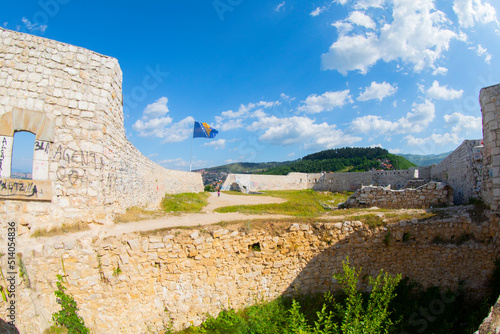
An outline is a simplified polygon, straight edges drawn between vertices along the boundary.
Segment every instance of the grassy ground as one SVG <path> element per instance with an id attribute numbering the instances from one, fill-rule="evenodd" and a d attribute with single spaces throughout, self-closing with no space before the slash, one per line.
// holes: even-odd
<path id="1" fill-rule="evenodd" d="M 161 203 L 161 207 L 163 211 L 168 212 L 198 213 L 204 207 L 208 204 L 208 198 L 210 197 L 210 193 L 206 192 L 200 193 L 191 193 L 171 194 L 167 194 L 164 198 Z"/>
<path id="2" fill-rule="evenodd" d="M 288 202 L 276 204 L 244 205 L 225 207 L 214 210 L 221 213 L 238 212 L 252 214 L 278 214 L 305 217 L 312 217 L 322 215 L 330 211 L 322 206 L 322 204 L 331 206 L 335 206 L 339 203 L 344 201 L 353 193 L 330 193 L 318 192 L 311 190 L 299 190 L 295 191 L 265 191 L 263 195 L 282 198 Z"/>
<path id="3" fill-rule="evenodd" d="M 80 222 L 78 223 L 73 224 L 69 225 L 63 223 L 61 227 L 58 227 L 50 229 L 38 229 L 30 236 L 35 238 L 40 237 L 49 237 L 57 235 L 61 235 L 63 234 L 76 232 L 88 230 L 90 229 L 89 224 L 89 223 Z"/>
<path id="4" fill-rule="evenodd" d="M 114 222 L 117 223 L 125 223 L 132 222 L 149 219 L 154 219 L 159 218 L 165 215 L 165 213 L 159 210 L 148 210 L 138 207 L 132 207 L 127 209 L 125 213 L 121 214 L 116 214 Z"/>

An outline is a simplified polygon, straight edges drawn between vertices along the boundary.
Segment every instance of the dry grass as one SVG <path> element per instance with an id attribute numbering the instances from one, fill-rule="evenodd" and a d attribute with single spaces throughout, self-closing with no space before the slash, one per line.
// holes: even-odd
<path id="1" fill-rule="evenodd" d="M 137 207 L 134 207 L 127 209 L 125 213 L 116 215 L 114 221 L 116 223 L 126 223 L 133 222 L 150 219 L 154 219 L 159 218 L 165 216 L 165 213 L 159 210 L 152 211 Z"/>
<path id="2" fill-rule="evenodd" d="M 50 229 L 39 229 L 35 230 L 31 236 L 36 238 L 41 237 L 49 237 L 57 235 L 63 235 L 61 234 L 71 233 L 88 230 L 90 229 L 90 223 L 86 222 L 79 222 L 75 224 L 62 224 L 62 226 Z"/>

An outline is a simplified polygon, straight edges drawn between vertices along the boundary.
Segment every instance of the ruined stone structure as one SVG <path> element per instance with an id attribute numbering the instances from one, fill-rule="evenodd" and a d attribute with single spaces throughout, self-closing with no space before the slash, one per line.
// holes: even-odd
<path id="1" fill-rule="evenodd" d="M 430 181 L 430 167 L 419 167 L 406 170 L 396 170 L 342 173 L 291 173 L 285 176 L 246 174 L 229 174 L 221 188 L 228 191 L 233 183 L 237 183 L 249 191 L 278 190 L 296 190 L 311 189 L 319 191 L 330 191 L 334 192 L 351 191 L 359 189 L 363 186 L 372 185 L 391 186 L 392 189 L 401 189 L 410 181 L 417 180 Z"/>
<path id="2" fill-rule="evenodd" d="M 482 152 L 483 147 L 480 140 L 466 140 L 455 150 L 447 157 L 437 165 L 431 167 L 431 180 L 444 182 L 453 188 L 453 198 L 455 204 L 467 204 L 472 198 L 481 198 L 481 189 L 483 173 Z"/>
<path id="3" fill-rule="evenodd" d="M 397 190 L 393 190 L 388 188 L 368 186 L 357 191 L 342 205 L 348 208 L 371 207 L 376 206 L 376 207 L 396 209 L 405 208 L 419 208 L 423 209 L 431 207 L 449 206 L 453 204 L 453 191 L 452 187 L 444 183 L 430 182 L 416 189 L 408 188 Z"/>
<path id="4" fill-rule="evenodd" d="M 115 213 L 131 206 L 156 206 L 165 193 L 198 192 L 203 190 L 201 175 L 194 173 L 167 170 L 147 159 L 126 139 L 123 120 L 122 99 L 122 73 L 117 60 L 85 49 L 43 38 L 6 30 L 0 28 L 0 219 L 4 221 L 13 220 L 24 226 L 20 232 L 24 233 L 27 227 L 34 230 L 64 223 L 69 224 L 80 221 L 111 222 Z M 28 131 L 35 134 L 33 166 L 33 180 L 11 180 L 11 160 L 14 136 L 17 131 Z"/>
<path id="5" fill-rule="evenodd" d="M 483 174 L 481 191 L 483 200 L 490 205 L 492 209 L 496 210 L 500 208 L 500 118 L 500 85 L 496 85 L 487 88 L 483 88 L 480 93 L 480 100 L 482 116 L 484 149 L 483 150 Z"/>
<path id="6" fill-rule="evenodd" d="M 67 275 L 68 290 L 76 299 L 86 323 L 94 333 L 157 333 L 170 321 L 178 328 L 201 323 L 207 313 L 214 315 L 225 307 L 240 308 L 261 300 L 296 293 L 319 292 L 337 288 L 332 279 L 332 274 L 341 272 L 341 262 L 349 255 L 351 265 L 364 269 L 361 275 L 376 275 L 381 268 L 392 274 L 401 273 L 426 286 L 437 285 L 456 289 L 461 280 L 469 293 L 482 293 L 494 266 L 495 256 L 499 253 L 500 227 L 496 216 L 492 214 L 491 221 L 471 221 L 470 214 L 465 209 L 445 218 L 439 217 L 421 221 L 415 219 L 373 229 L 355 221 L 307 224 L 274 224 L 272 229 L 257 225 L 246 226 L 210 226 L 202 230 L 172 230 L 146 235 L 131 234 L 103 239 L 92 239 L 88 237 L 70 238 L 46 247 L 26 244 L 22 251 L 25 270 L 30 281 L 30 288 L 25 279 L 17 286 L 18 328 L 21 333 L 38 333 L 50 325 L 51 314 L 60 309 L 53 294 L 56 274 Z M 4 318 L 5 306 L 0 300 L 0 318 Z"/>

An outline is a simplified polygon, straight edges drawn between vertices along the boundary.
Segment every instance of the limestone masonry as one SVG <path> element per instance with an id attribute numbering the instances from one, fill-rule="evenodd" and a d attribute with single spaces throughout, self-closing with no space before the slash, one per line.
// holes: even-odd
<path id="1" fill-rule="evenodd" d="M 356 192 L 347 200 L 343 206 L 347 208 L 374 207 L 378 207 L 395 209 L 406 208 L 419 208 L 423 209 L 431 207 L 440 207 L 453 205 L 453 189 L 449 186 L 443 183 L 430 182 L 415 189 L 408 188 L 399 190 L 393 190 L 382 187 L 372 187 L 370 186 L 364 187 Z"/>
<path id="2" fill-rule="evenodd" d="M 0 28 L 0 197 L 0 217 L 1 221 L 15 220 L 23 226 L 21 233 L 31 230 L 80 221 L 111 222 L 115 213 L 132 206 L 157 206 L 165 193 L 198 192 L 203 190 L 202 180 L 199 174 L 164 169 L 143 156 L 125 137 L 122 106 L 122 73 L 117 60 L 85 49 L 39 37 L 6 30 Z M 28 131 L 37 135 L 34 143 L 33 182 L 11 179 L 11 160 L 14 135 L 16 131 Z"/>
<path id="3" fill-rule="evenodd" d="M 341 271 L 342 260 L 348 255 L 352 265 L 363 269 L 362 275 L 376 275 L 381 268 L 392 274 L 401 273 L 426 286 L 437 285 L 454 289 L 461 281 L 469 292 L 482 294 L 494 266 L 494 260 L 499 251 L 500 226 L 495 215 L 482 221 L 472 221 L 470 212 L 464 210 L 428 220 L 403 221 L 384 227 L 372 229 L 357 221 L 319 222 L 313 224 L 255 223 L 227 226 L 208 226 L 203 230 L 170 230 L 148 235 L 131 234 L 95 240 L 88 238 L 70 238 L 44 247 L 25 245 L 21 253 L 31 287 L 24 281 L 17 287 L 18 327 L 21 333 L 39 333 L 50 325 L 51 314 L 60 309 L 53 294 L 56 274 L 67 275 L 68 290 L 76 299 L 86 323 L 94 333 L 157 333 L 171 321 L 176 329 L 199 323 L 205 319 L 207 313 L 214 315 L 226 307 L 240 308 L 264 299 L 269 300 L 282 295 L 325 291 L 336 288 L 331 276 Z M 5 307 L 0 307 L 0 318 L 4 318 Z"/>

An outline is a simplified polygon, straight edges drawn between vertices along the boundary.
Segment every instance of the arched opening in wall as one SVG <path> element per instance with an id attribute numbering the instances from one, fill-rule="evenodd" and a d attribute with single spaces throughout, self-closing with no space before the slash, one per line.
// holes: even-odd
<path id="1" fill-rule="evenodd" d="M 36 137 L 33 133 L 25 131 L 14 132 L 14 136 L 12 154 L 11 177 L 18 179 L 32 179 L 33 160 L 34 149 Z"/>

